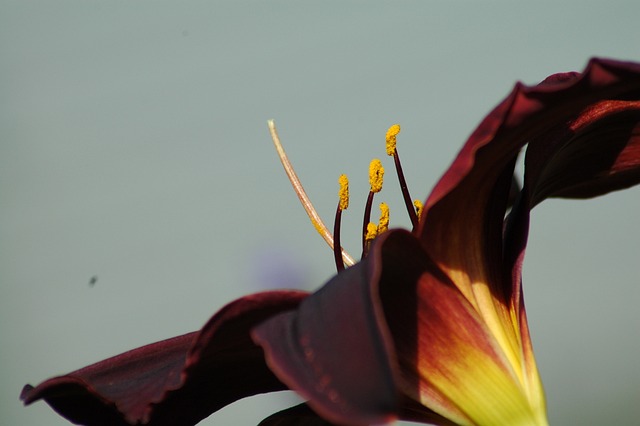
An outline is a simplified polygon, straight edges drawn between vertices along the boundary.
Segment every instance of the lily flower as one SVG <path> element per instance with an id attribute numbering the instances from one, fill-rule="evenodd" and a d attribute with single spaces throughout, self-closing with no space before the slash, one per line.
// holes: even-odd
<path id="1" fill-rule="evenodd" d="M 71 422 L 88 425 L 193 425 L 228 403 L 253 394 L 288 389 L 296 390 L 308 403 L 272 415 L 262 425 L 359 425 L 384 424 L 401 419 L 444 425 L 547 425 L 544 394 L 534 357 L 523 299 L 521 273 L 532 208 L 548 197 L 589 198 L 640 183 L 640 64 L 593 58 L 582 73 L 555 74 L 534 87 L 520 84 L 479 124 L 417 214 L 411 202 L 395 145 L 399 127 L 392 126 L 387 135 L 388 153 L 392 155 L 413 228 L 385 230 L 389 215 L 385 207 L 380 227 L 363 226 L 377 235 L 372 241 L 363 235 L 363 259 L 357 263 L 339 247 L 339 221 L 348 189 L 343 185 L 333 235 L 328 232 L 313 209 L 309 209 L 313 222 L 334 249 L 338 274 L 313 294 L 291 291 L 258 293 L 235 301 L 220 310 L 200 331 L 139 348 L 32 387 L 27 385 L 20 396 L 27 405 L 42 398 Z M 528 144 L 522 189 L 513 200 L 512 182 L 517 155 Z M 365 217 L 372 207 L 368 200 Z"/>

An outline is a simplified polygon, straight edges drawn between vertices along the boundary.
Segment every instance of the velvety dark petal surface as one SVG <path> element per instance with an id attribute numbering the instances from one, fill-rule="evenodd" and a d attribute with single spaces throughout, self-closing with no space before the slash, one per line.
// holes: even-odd
<path id="1" fill-rule="evenodd" d="M 526 424 L 541 415 L 529 403 L 520 384 L 519 372 L 512 369 L 500 346 L 482 319 L 451 281 L 430 262 L 417 239 L 407 232 L 394 231 L 381 236 L 372 253 L 383 266 L 379 285 L 384 309 L 397 351 L 400 366 L 403 373 L 402 387 L 404 394 L 423 405 L 414 410 L 435 424 L 450 424 L 443 416 L 458 424 Z M 425 405 L 439 413 L 426 409 Z"/>
<path id="2" fill-rule="evenodd" d="M 521 272 L 528 235 L 530 212 L 535 205 L 550 197 L 586 198 L 598 196 L 616 190 L 627 188 L 640 182 L 640 100 L 640 92 L 637 88 L 640 72 L 637 66 L 635 72 L 626 73 L 626 84 L 629 90 L 615 99 L 607 99 L 594 102 L 566 121 L 529 141 L 525 162 L 525 175 L 523 189 L 517 202 L 510 213 L 504 237 L 504 261 L 505 273 L 511 276 L 514 310 L 518 320 L 523 348 L 523 360 L 527 367 L 528 380 L 532 383 L 538 379 L 521 292 Z"/>
<path id="3" fill-rule="evenodd" d="M 396 383 L 397 366 L 391 341 L 380 305 L 377 283 L 379 276 L 379 264 L 365 261 L 346 269 L 331 280 L 318 291 L 303 301 L 297 310 L 276 316 L 255 328 L 253 333 L 255 341 L 264 348 L 268 364 L 281 380 L 304 397 L 314 411 L 327 420 L 338 424 L 359 425 L 383 424 L 395 419 L 399 410 Z"/>
<path id="4" fill-rule="evenodd" d="M 593 104 L 567 123 L 541 138 L 537 138 L 530 142 L 526 158 L 526 183 L 531 188 L 529 203 L 531 207 L 550 197 L 581 198 L 595 197 L 611 191 L 627 188 L 640 182 L 640 101 L 607 100 Z"/>
<path id="5" fill-rule="evenodd" d="M 196 332 L 152 344 L 108 359 L 63 376 L 50 379 L 35 387 L 29 385 L 25 386 L 20 397 L 27 405 L 44 398 L 55 411 L 76 424 L 97 425 L 121 425 L 136 424 L 138 419 L 144 416 L 150 402 L 157 402 L 161 400 L 166 388 L 174 389 L 180 386 L 180 373 L 184 366 L 188 350 L 197 337 Z"/>
<path id="6" fill-rule="evenodd" d="M 477 305 L 477 298 L 483 296 L 471 288 L 475 282 L 490 282 L 494 296 L 509 306 L 512 290 L 509 280 L 503 280 L 500 269 L 502 254 L 501 239 L 506 181 L 510 179 L 514 159 L 525 144 L 530 143 L 530 148 L 546 154 L 537 156 L 540 164 L 545 164 L 563 149 L 571 149 L 555 159 L 547 174 L 567 169 L 574 174 L 573 183 L 590 182 L 585 178 L 608 170 L 599 159 L 616 157 L 614 170 L 629 170 L 628 160 L 638 149 L 636 120 L 638 114 L 625 107 L 607 107 L 607 102 L 637 100 L 640 96 L 640 64 L 594 59 L 588 65 L 583 74 L 568 73 L 552 76 L 539 85 L 531 87 L 518 84 L 509 96 L 490 113 L 473 133 L 449 169 L 436 186 L 426 202 L 418 234 L 435 262 L 451 271 L 465 271 L 466 277 L 460 276 L 456 283 L 471 302 Z M 617 143 L 599 143 L 598 131 L 617 133 L 613 138 Z M 637 182 L 637 173 L 618 173 L 618 179 L 625 180 L 627 185 Z M 570 151 L 592 153 L 578 158 Z M 608 180 L 618 187 L 624 186 L 619 181 Z M 548 185 L 557 179 L 545 179 Z M 629 142 L 624 150 L 620 148 L 625 142 Z M 567 185 L 563 185 L 567 191 L 572 189 Z M 574 138 L 576 130 L 581 136 Z M 563 128 L 571 133 L 562 133 Z"/>
<path id="7" fill-rule="evenodd" d="M 456 424 L 422 404 L 421 386 L 425 385 L 416 368 L 423 353 L 418 345 L 426 342 L 421 336 L 419 328 L 419 278 L 429 270 L 440 279 L 439 283 L 464 300 L 455 287 L 428 259 L 418 240 L 410 233 L 401 229 L 385 233 L 376 239 L 368 257 L 360 263 L 342 272 L 319 291 L 305 300 L 297 310 L 274 317 L 257 327 L 254 332 L 255 340 L 264 346 L 268 363 L 284 382 L 304 396 L 313 410 L 333 424 L 354 425 L 382 424 L 395 418 L 447 426 Z M 298 407 L 274 415 L 269 421 L 285 421 L 285 418 L 309 414 L 303 407 Z M 490 356 L 499 357 L 492 351 Z M 483 341 L 484 334 L 477 337 Z"/>
<path id="8" fill-rule="evenodd" d="M 459 424 L 436 413 L 419 402 L 405 396 L 404 401 L 403 399 L 400 419 L 408 421 L 422 423 L 441 426 L 459 426 Z"/>
<path id="9" fill-rule="evenodd" d="M 505 254 L 512 259 L 521 259 L 520 252 L 510 253 L 503 245 L 503 221 L 514 162 L 521 148 L 528 143 L 543 152 L 560 150 L 571 139 L 577 144 L 572 147 L 577 150 L 579 140 L 593 141 L 597 139 L 585 136 L 608 127 L 591 127 L 593 120 L 583 120 L 581 137 L 574 140 L 571 135 L 562 135 L 559 141 L 546 137 L 552 134 L 561 135 L 557 130 L 578 121 L 592 107 L 606 101 L 620 101 L 637 100 L 640 94 L 640 64 L 593 59 L 582 74 L 572 73 L 558 74 L 533 87 L 517 84 L 511 94 L 490 113 L 473 133 L 452 164 L 427 199 L 417 234 L 431 257 L 446 273 L 485 320 L 493 333 L 512 360 L 513 365 L 519 365 L 521 356 L 519 281 L 512 281 L 514 265 L 504 261 Z M 623 153 L 623 159 L 637 149 L 636 138 L 626 138 L 634 141 L 628 151 L 612 144 L 596 144 L 599 155 L 606 156 L 610 152 Z M 618 134 L 628 134 L 635 132 L 628 119 L 614 113 L 605 121 L 620 123 Z M 629 184 L 636 179 L 635 173 L 619 174 L 615 185 Z M 584 175 L 574 174 L 573 183 L 584 180 L 603 168 L 598 165 Z M 590 168 L 584 161 L 580 164 L 572 162 L 571 169 Z M 546 179 L 547 187 L 551 188 L 558 179 Z M 557 160 L 558 165 L 568 166 L 567 160 Z M 618 142 L 624 140 L 625 136 L 616 136 Z M 559 166 L 548 171 L 559 170 Z"/>
<path id="10" fill-rule="evenodd" d="M 537 204 L 550 197 L 581 198 L 595 197 L 616 190 L 627 188 L 640 182 L 640 100 L 605 100 L 592 104 L 570 120 L 531 141 L 528 147 L 525 162 L 525 183 L 519 199 L 511 212 L 505 234 L 505 266 L 512 276 L 513 288 L 518 300 L 520 270 L 528 234 L 530 210 Z M 640 98 L 640 91 L 631 91 L 629 97 Z M 640 79 L 640 73 L 635 78 Z"/>
<path id="11" fill-rule="evenodd" d="M 35 387 L 26 385 L 20 397 L 27 405 L 42 398 L 62 415 L 76 424 L 93 425 L 193 425 L 222 407 L 238 399 L 259 393 L 287 389 L 271 372 L 265 364 L 262 349 L 253 343 L 249 334 L 252 327 L 275 314 L 295 308 L 308 294 L 301 292 L 280 291 L 260 293 L 241 298 L 223 307 L 198 333 L 191 333 L 142 347 L 108 359 L 60 377 L 50 379 Z"/>

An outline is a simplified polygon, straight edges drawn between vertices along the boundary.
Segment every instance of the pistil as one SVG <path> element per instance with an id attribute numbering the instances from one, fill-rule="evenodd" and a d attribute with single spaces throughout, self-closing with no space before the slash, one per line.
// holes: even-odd
<path id="1" fill-rule="evenodd" d="M 275 124 L 274 120 L 268 120 L 268 127 L 277 153 L 280 160 L 296 194 L 316 230 L 323 238 L 328 245 L 334 250 L 334 244 L 333 237 L 328 229 L 323 222 L 306 193 L 280 141 Z M 354 258 L 345 251 L 341 249 L 339 244 L 336 246 L 341 250 L 345 265 L 352 266 L 355 262 Z"/>

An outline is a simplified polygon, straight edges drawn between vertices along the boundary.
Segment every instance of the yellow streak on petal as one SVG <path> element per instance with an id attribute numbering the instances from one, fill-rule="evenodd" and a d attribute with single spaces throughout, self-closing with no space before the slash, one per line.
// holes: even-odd
<path id="1" fill-rule="evenodd" d="M 521 364 L 515 365 L 511 364 L 507 353 L 475 309 L 454 289 L 424 275 L 419 284 L 418 328 L 419 346 L 417 373 L 420 378 L 420 397 L 423 404 L 460 424 L 479 425 L 547 425 L 545 408 L 534 399 L 519 377 Z"/>
<path id="2" fill-rule="evenodd" d="M 463 232 L 447 234 L 446 244 L 442 244 L 443 250 L 440 257 L 446 259 L 446 262 L 437 262 L 440 266 L 452 280 L 455 285 L 483 320 L 500 346 L 520 383 L 525 386 L 525 373 L 522 368 L 523 358 L 519 321 L 515 314 L 514 307 L 502 304 L 489 285 L 490 279 L 487 275 L 485 254 L 486 248 L 481 246 L 483 238 L 473 233 L 483 232 L 472 225 Z"/>
<path id="3" fill-rule="evenodd" d="M 525 371 L 525 384 L 529 401 L 532 406 L 537 408 L 537 412 L 546 413 L 546 404 L 544 390 L 537 366 L 530 337 L 525 309 L 520 310 L 521 333 L 523 345 L 523 356 L 524 360 L 523 367 Z"/>
<path id="4" fill-rule="evenodd" d="M 544 416 L 540 417 L 530 405 L 523 391 L 503 369 L 472 347 L 466 347 L 462 344 L 455 348 L 458 357 L 453 361 L 449 358 L 447 367 L 438 375 L 433 374 L 434 368 L 430 366 L 424 366 L 419 369 L 424 377 L 430 377 L 423 385 L 422 393 L 427 399 L 427 404 L 432 401 L 434 391 L 443 399 L 452 403 L 462 412 L 460 418 L 455 420 L 461 424 L 478 425 L 547 425 Z"/>
<path id="5" fill-rule="evenodd" d="M 468 274 L 463 271 L 458 271 L 446 268 L 443 268 L 451 278 L 461 292 L 479 314 L 497 342 L 517 376 L 520 383 L 524 384 L 523 372 L 521 367 L 522 363 L 522 356 L 519 337 L 514 329 L 518 326 L 513 321 L 507 307 L 498 306 L 486 282 L 480 281 L 472 282 Z"/>
<path id="6" fill-rule="evenodd" d="M 499 272 L 488 270 L 489 259 L 491 247 L 487 247 L 485 223 L 485 207 L 474 209 L 452 208 L 444 210 L 440 209 L 433 210 L 431 205 L 431 210 L 427 212 L 426 223 L 443 223 L 440 227 L 430 227 L 429 251 L 432 255 L 434 260 L 451 278 L 455 285 L 483 319 L 501 347 L 523 386 L 525 382 L 525 375 L 523 371 L 523 355 L 519 322 L 514 308 L 500 291 L 502 283 L 493 281 L 502 279 Z M 481 200 L 489 199 L 490 186 L 478 184 L 478 188 L 468 189 L 468 196 L 473 196 Z M 434 202 L 430 197 L 429 202 Z"/>
<path id="7" fill-rule="evenodd" d="M 500 304 L 495 298 L 486 282 L 478 281 L 472 282 L 468 274 L 462 271 L 443 268 L 479 316 L 490 333 L 510 370 L 514 376 L 512 380 L 519 390 L 519 394 L 524 395 L 526 401 L 539 424 L 546 424 L 546 406 L 544 398 L 544 393 L 534 357 L 525 317 L 523 312 L 519 318 L 514 307 L 507 307 Z M 465 374 L 465 387 L 471 382 L 473 374 L 480 373 L 476 371 Z M 474 368 L 472 364 L 469 369 L 491 371 L 491 368 L 477 364 Z M 452 395 L 459 399 L 461 395 Z"/>

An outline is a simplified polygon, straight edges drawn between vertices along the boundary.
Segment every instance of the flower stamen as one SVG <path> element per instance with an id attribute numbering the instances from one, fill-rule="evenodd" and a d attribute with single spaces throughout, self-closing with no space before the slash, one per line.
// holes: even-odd
<path id="1" fill-rule="evenodd" d="M 417 217 L 420 218 L 422 211 L 423 207 L 423 203 L 420 200 L 416 199 L 413 203 Z"/>
<path id="2" fill-rule="evenodd" d="M 349 199 L 348 180 L 346 175 L 341 175 L 339 179 L 340 188 L 338 205 L 335 216 L 333 234 L 327 228 L 309 199 L 282 146 L 273 120 L 269 120 L 268 125 L 272 139 L 281 162 L 297 196 L 315 228 L 331 248 L 334 253 L 336 267 L 339 272 L 354 264 L 354 259 L 340 246 L 340 235 L 342 211 L 348 209 Z M 369 167 L 369 177 L 370 189 L 365 206 L 362 229 L 362 258 L 367 256 L 371 242 L 379 235 L 388 229 L 389 221 L 389 207 L 383 202 L 380 206 L 381 215 L 377 225 L 370 222 L 373 199 L 376 193 L 382 190 L 385 169 L 379 159 L 373 159 Z M 402 169 L 397 151 L 397 136 L 400 131 L 400 126 L 396 124 L 390 127 L 386 134 L 386 150 L 388 155 L 393 156 L 403 198 L 414 228 L 417 226 L 422 209 L 422 203 L 417 200 L 412 203 Z"/>
<path id="3" fill-rule="evenodd" d="M 380 207 L 380 212 L 381 212 L 378 224 L 378 229 L 377 231 L 378 235 L 388 230 L 389 220 L 390 215 L 388 206 L 386 203 L 382 202 L 379 207 Z"/>
<path id="4" fill-rule="evenodd" d="M 370 189 L 365 208 L 363 222 L 362 239 L 363 257 L 365 257 L 368 245 L 367 241 L 368 229 L 370 221 L 371 211 L 373 202 L 374 194 L 381 191 L 383 185 L 384 169 L 380 160 L 378 159 L 373 159 L 370 164 L 369 169 L 369 177 Z"/>
<path id="5" fill-rule="evenodd" d="M 400 125 L 394 123 L 388 130 L 386 134 L 386 149 L 387 155 L 394 157 L 394 162 L 403 197 L 413 228 L 416 228 L 418 224 L 418 217 L 412 203 L 408 190 L 405 178 L 402 169 L 396 146 L 397 141 L 396 138 L 400 131 Z"/>
<path id="6" fill-rule="evenodd" d="M 365 258 L 368 254 L 369 248 L 372 242 L 378 235 L 378 226 L 370 221 L 366 227 L 366 231 L 363 239 L 364 243 L 362 258 Z"/>
<path id="7" fill-rule="evenodd" d="M 334 222 L 334 231 L 333 235 L 334 241 L 333 249 L 336 266 L 338 272 L 344 270 L 345 268 L 340 242 L 340 235 L 341 217 L 342 211 L 347 209 L 349 204 L 349 196 L 348 179 L 346 175 L 342 173 L 338 180 L 340 186 L 339 193 L 339 199 Z"/>

